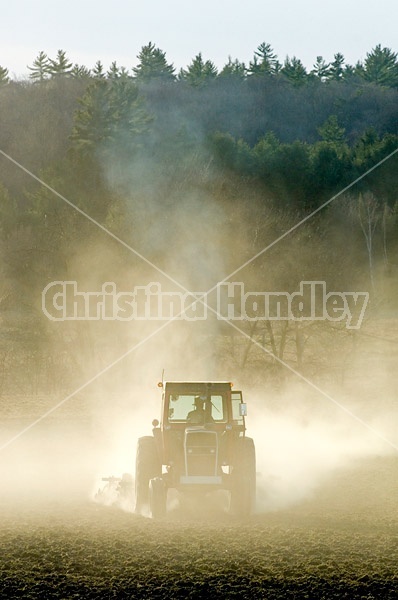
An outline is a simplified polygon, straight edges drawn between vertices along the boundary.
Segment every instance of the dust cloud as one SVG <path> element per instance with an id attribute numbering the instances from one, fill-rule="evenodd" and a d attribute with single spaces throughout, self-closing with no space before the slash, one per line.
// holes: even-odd
<path id="1" fill-rule="evenodd" d="M 168 347 L 167 338 L 173 334 L 168 333 L 165 339 L 152 340 L 145 349 L 139 349 L 132 360 L 127 357 L 129 375 L 125 373 L 126 365 L 119 374 L 117 365 L 111 375 L 106 373 L 90 392 L 68 401 L 53 414 L 22 435 L 1 452 L 2 497 L 28 503 L 35 500 L 65 502 L 93 499 L 96 491 L 105 485 L 100 478 L 110 476 L 121 477 L 123 473 L 134 474 L 136 438 L 151 434 L 153 418 L 160 418 L 161 390 L 156 386 L 165 367 L 167 379 L 210 380 L 231 379 L 232 368 L 222 377 L 218 369 L 194 360 L 187 348 L 184 363 L 178 350 L 180 336 Z M 396 451 L 378 436 L 383 436 L 398 446 L 395 414 L 391 407 L 362 405 L 353 399 L 335 397 L 367 424 L 361 423 L 304 385 L 291 384 L 282 391 L 252 389 L 237 382 L 234 388 L 242 387 L 245 400 L 248 404 L 247 435 L 254 438 L 257 457 L 257 512 L 267 512 L 288 508 L 314 496 L 333 474 L 373 457 L 390 455 Z M 5 442 L 30 423 L 26 420 L 9 420 L 9 428 L 2 427 L 1 444 Z M 133 505 L 124 504 L 123 509 L 133 511 Z"/>
<path id="2" fill-rule="evenodd" d="M 75 350 L 77 379 L 84 388 L 77 393 L 63 385 L 54 397 L 50 393 L 40 405 L 32 398 L 26 410 L 16 408 L 18 400 L 9 397 L 10 417 L 3 420 L 0 443 L 4 444 L 69 394 L 74 394 L 60 408 L 2 449 L 0 473 L 3 495 L 29 501 L 33 497 L 67 502 L 72 498 L 92 499 L 103 477 L 134 473 L 136 438 L 151 434 L 151 420 L 159 418 L 161 393 L 157 386 L 164 369 L 166 380 L 228 380 L 242 388 L 249 410 L 247 435 L 254 438 L 257 450 L 258 492 L 258 511 L 278 510 L 296 504 L 315 493 L 331 474 L 370 456 L 389 454 L 394 450 L 360 423 L 314 392 L 292 382 L 292 375 L 279 386 L 269 376 L 270 366 L 264 353 L 235 352 L 237 332 L 232 336 L 227 326 L 210 317 L 206 322 L 177 321 L 165 326 L 159 321 L 122 323 L 117 322 L 63 323 L 49 324 L 54 354 L 62 353 L 66 338 Z M 257 252 L 256 237 L 261 227 L 263 239 L 272 240 L 290 225 L 286 217 L 281 218 L 259 208 L 258 198 L 252 198 L 250 207 L 238 208 L 241 197 L 218 203 L 209 189 L 222 187 L 211 167 L 204 165 L 200 185 L 183 188 L 173 181 L 173 174 L 159 176 L 155 162 L 145 159 L 121 177 L 121 169 L 103 165 L 111 186 L 124 197 L 131 219 L 131 237 L 126 242 L 189 290 L 205 292 Z M 98 290 L 105 281 L 115 282 L 120 291 L 131 291 L 136 286 L 158 281 L 168 290 L 179 289 L 167 277 L 115 242 L 98 238 L 73 249 L 69 258 L 69 272 L 83 290 Z M 298 234 L 287 249 L 272 253 L 270 259 L 254 262 L 242 276 L 256 286 L 253 290 L 296 288 L 298 273 L 304 278 L 309 271 L 315 279 L 327 278 L 328 273 L 315 272 L 312 263 L 317 238 L 310 239 L 308 231 L 302 240 Z M 375 402 L 365 402 L 359 390 L 370 394 L 365 363 L 372 360 L 372 350 L 365 344 L 354 360 L 350 373 L 331 393 L 373 428 L 397 444 L 396 433 L 391 427 L 395 414 L 394 402 L 387 407 Z M 327 349 L 329 363 L 315 361 L 325 348 L 322 338 L 317 337 L 310 358 L 316 366 L 308 376 L 327 388 L 335 372 L 344 373 L 339 358 L 343 353 L 350 354 L 349 340 L 344 349 L 339 338 L 333 338 Z M 372 376 L 372 393 L 377 397 L 394 386 L 386 377 L 377 377 L 377 369 Z M 257 339 L 265 340 L 263 330 Z"/>
<path id="3" fill-rule="evenodd" d="M 303 413 L 301 417 L 295 410 L 282 410 L 272 411 L 256 406 L 252 406 L 253 418 L 248 420 L 248 434 L 255 438 L 257 458 L 257 508 L 258 512 L 273 511 L 297 505 L 304 500 L 315 497 L 320 488 L 339 472 L 351 469 L 369 459 L 396 454 L 398 450 L 379 437 L 387 437 L 388 441 L 397 446 L 398 439 L 388 435 L 389 426 L 388 417 L 383 420 L 375 416 L 363 423 L 356 420 L 335 407 L 328 416 L 322 415 L 322 411 L 314 411 L 311 415 Z M 294 401 L 305 405 L 305 398 L 296 397 Z M 355 413 L 360 418 L 360 412 Z"/>

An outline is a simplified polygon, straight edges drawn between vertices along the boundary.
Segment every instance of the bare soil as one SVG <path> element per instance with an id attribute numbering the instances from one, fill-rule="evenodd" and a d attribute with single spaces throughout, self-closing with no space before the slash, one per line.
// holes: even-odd
<path id="1" fill-rule="evenodd" d="M 43 501 L 29 499 L 29 492 L 18 499 L 3 496 L 0 506 L 0 598 L 148 598 L 191 598 L 288 599 L 292 598 L 331 599 L 337 598 L 398 599 L 398 457 L 380 458 L 356 465 L 355 469 L 340 471 L 310 499 L 288 510 L 257 514 L 243 522 L 238 522 L 220 510 L 185 508 L 171 512 L 165 520 L 159 522 L 111 507 L 80 499 Z"/>

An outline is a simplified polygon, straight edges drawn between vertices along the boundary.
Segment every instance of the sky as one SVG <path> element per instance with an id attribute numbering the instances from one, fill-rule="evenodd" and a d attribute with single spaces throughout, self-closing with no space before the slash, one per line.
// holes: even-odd
<path id="1" fill-rule="evenodd" d="M 137 55 L 142 47 L 150 41 L 166 52 L 167 61 L 173 63 L 177 70 L 188 65 L 200 51 L 205 60 L 210 59 L 221 69 L 230 56 L 248 64 L 259 44 L 265 42 L 270 43 L 281 62 L 287 57 L 297 56 L 310 69 L 318 56 L 322 55 L 329 63 L 336 52 L 341 52 L 349 65 L 365 58 L 367 53 L 379 43 L 398 52 L 398 0 L 363 1 L 353 0 L 322 1 L 318 0 L 244 0 L 195 0 L 153 0 L 149 2 L 132 0 L 79 0 L 36 0 L 10 1 L 0 0 L 2 6 L 0 26 L 0 65 L 8 68 L 12 77 L 23 77 L 29 73 L 28 68 L 42 49 L 51 59 L 55 57 L 58 49 L 65 50 L 70 60 L 90 68 L 100 59 L 107 69 L 113 60 L 129 69 L 137 64 Z"/>

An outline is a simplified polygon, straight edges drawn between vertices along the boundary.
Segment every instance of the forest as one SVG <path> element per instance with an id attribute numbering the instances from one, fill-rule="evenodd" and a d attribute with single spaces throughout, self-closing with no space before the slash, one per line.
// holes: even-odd
<path id="1" fill-rule="evenodd" d="M 190 290 L 208 290 L 231 273 L 253 290 L 297 291 L 300 281 L 325 281 L 333 291 L 370 291 L 370 318 L 396 314 L 398 226 L 398 53 L 379 45 L 369 51 L 364 61 L 350 66 L 339 52 L 329 64 L 320 55 L 309 71 L 296 56 L 280 62 L 269 43 L 258 45 L 248 66 L 231 57 L 220 71 L 200 53 L 178 74 L 162 50 L 151 42 L 141 49 L 134 68 L 96 63 L 93 68 L 71 63 L 63 49 L 52 59 L 42 52 L 31 62 L 28 79 L 12 80 L 6 66 L 0 68 L 0 392 L 40 393 L 44 390 L 68 389 L 109 362 L 116 347 L 120 352 L 142 337 L 143 327 L 123 328 L 103 323 L 51 323 L 42 315 L 41 292 L 50 281 L 77 281 L 87 290 L 96 290 L 107 280 L 126 288 L 155 281 L 173 287 L 165 272 Z M 199 340 L 211 339 L 213 350 L 204 360 L 217 363 L 219 371 L 238 370 L 242 377 L 281 382 L 281 360 L 309 376 L 342 373 L 356 334 L 340 324 L 283 322 L 241 323 L 245 335 L 216 322 L 189 330 L 181 324 L 172 349 L 177 357 L 182 339 L 194 349 Z M 261 252 L 303 219 L 303 225 L 266 254 Z"/>

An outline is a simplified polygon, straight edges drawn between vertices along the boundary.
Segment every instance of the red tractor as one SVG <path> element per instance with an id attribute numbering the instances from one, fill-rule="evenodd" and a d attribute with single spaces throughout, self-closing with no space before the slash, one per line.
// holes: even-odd
<path id="1" fill-rule="evenodd" d="M 168 489 L 175 488 L 181 493 L 205 494 L 214 490 L 223 489 L 229 491 L 231 512 L 241 517 L 249 515 L 254 511 L 256 490 L 256 471 L 255 448 L 253 440 L 245 435 L 246 404 L 242 400 L 242 392 L 233 390 L 230 382 L 167 382 L 158 385 L 163 388 L 161 421 L 153 420 L 153 435 L 138 438 L 135 480 L 136 512 L 141 513 L 145 506 L 149 506 L 152 516 L 156 519 L 165 515 Z"/>

